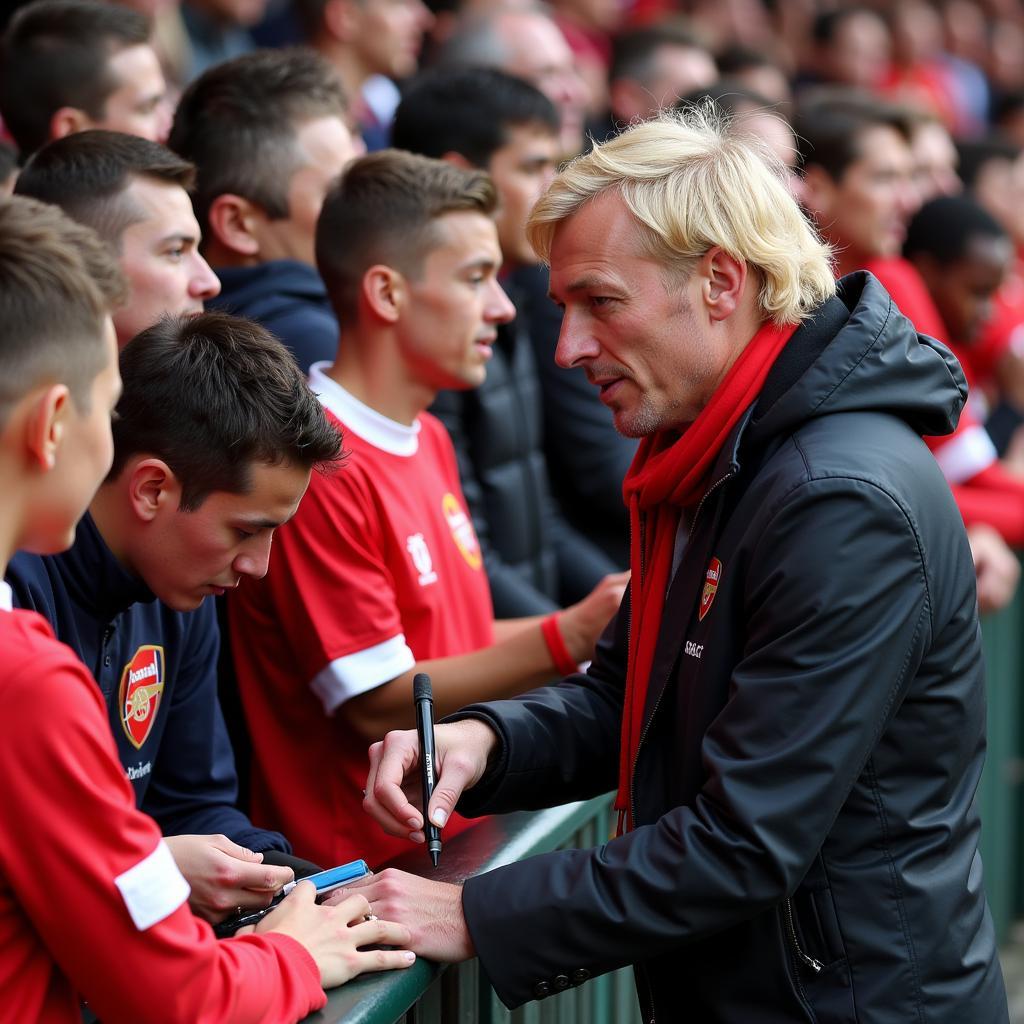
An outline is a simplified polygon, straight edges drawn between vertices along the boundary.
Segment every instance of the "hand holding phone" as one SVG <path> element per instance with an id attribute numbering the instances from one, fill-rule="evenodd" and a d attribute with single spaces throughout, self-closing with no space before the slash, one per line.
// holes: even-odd
<path id="1" fill-rule="evenodd" d="M 316 890 L 316 901 L 320 903 L 325 896 L 349 882 L 372 873 L 364 860 L 360 859 L 286 883 L 267 907 L 235 914 L 214 926 L 214 933 L 220 938 L 231 936 L 241 927 L 255 924 L 278 905 L 295 887 L 300 880 L 314 883 Z"/>

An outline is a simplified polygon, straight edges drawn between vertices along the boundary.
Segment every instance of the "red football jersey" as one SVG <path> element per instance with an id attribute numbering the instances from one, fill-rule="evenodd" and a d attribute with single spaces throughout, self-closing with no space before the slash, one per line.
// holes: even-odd
<path id="1" fill-rule="evenodd" d="M 386 836 L 361 808 L 368 765 L 367 742 L 346 722 L 345 701 L 395 678 L 423 660 L 469 653 L 493 643 L 493 610 L 480 550 L 459 483 L 454 450 L 442 424 L 425 413 L 410 427 L 387 419 L 356 400 L 314 367 L 311 384 L 343 431 L 348 455 L 343 465 L 327 475 L 315 473 L 295 518 L 277 532 L 266 578 L 244 581 L 228 602 L 234 658 L 253 745 L 252 806 L 254 820 L 284 831 L 300 854 L 327 866 L 362 856 L 373 866 L 411 847 L 407 841 Z M 466 825 L 454 817 L 444 831 L 450 836 Z"/>

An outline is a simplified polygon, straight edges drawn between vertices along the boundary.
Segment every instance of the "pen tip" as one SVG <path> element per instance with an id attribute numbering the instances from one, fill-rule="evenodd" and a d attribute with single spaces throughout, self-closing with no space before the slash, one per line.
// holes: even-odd
<path id="1" fill-rule="evenodd" d="M 439 851 L 435 850 L 431 850 L 430 855 L 434 869 L 438 866 L 439 858 Z"/>

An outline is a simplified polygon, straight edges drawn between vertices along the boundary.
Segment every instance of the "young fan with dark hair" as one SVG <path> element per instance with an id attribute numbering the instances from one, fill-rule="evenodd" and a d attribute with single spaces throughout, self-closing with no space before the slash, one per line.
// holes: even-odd
<path id="1" fill-rule="evenodd" d="M 198 169 L 193 201 L 204 236 L 203 251 L 221 279 L 223 290 L 214 307 L 259 321 L 284 342 L 305 371 L 316 361 L 334 357 L 338 328 L 315 266 L 314 241 L 316 221 L 327 189 L 350 160 L 363 151 L 361 142 L 354 140 L 347 125 L 348 109 L 340 80 L 325 59 L 308 50 L 258 51 L 209 69 L 188 88 L 176 113 L 169 144 Z"/>
<path id="2" fill-rule="evenodd" d="M 220 290 L 218 280 L 199 251 L 200 233 L 188 194 L 196 177 L 193 166 L 159 143 L 118 132 L 92 129 L 53 141 L 35 153 L 18 177 L 15 192 L 59 206 L 72 218 L 93 228 L 115 251 L 130 288 L 130 299 L 113 313 L 114 324 L 121 347 L 164 315 L 195 314 Z"/>
<path id="3" fill-rule="evenodd" d="M 163 142 L 171 120 L 165 81 L 150 40 L 152 26 L 148 17 L 123 5 L 84 0 L 36 0 L 15 12 L 0 45 L 0 111 L 24 158 L 50 140 L 90 128 L 108 128 Z"/>
<path id="4" fill-rule="evenodd" d="M 73 548 L 50 558 L 19 554 L 7 572 L 18 604 L 42 613 L 93 674 L 106 702 L 110 728 L 139 806 L 158 820 L 180 869 L 190 883 L 192 909 L 215 922 L 237 907 L 264 906 L 298 867 L 283 836 L 257 828 L 235 806 L 237 787 L 234 760 L 217 697 L 218 632 L 213 602 L 206 599 L 266 573 L 273 531 L 293 515 L 314 467 L 337 461 L 342 443 L 283 346 L 258 325 L 219 313 L 165 320 L 139 335 L 122 353 L 123 392 L 115 422 L 113 467 L 82 522 Z"/>
<path id="5" fill-rule="evenodd" d="M 356 895 L 337 908 L 317 906 L 312 886 L 302 884 L 249 935 L 217 942 L 209 926 L 188 912 L 189 889 L 154 821 L 137 811 L 105 721 L 107 710 L 87 670 L 38 614 L 12 608 L 10 587 L 0 581 L 0 767 L 5 789 L 0 808 L 0 984 L 5 1019 L 70 1024 L 81 1020 L 80 997 L 102 1020 L 152 1024 L 293 1022 L 324 1005 L 322 986 L 333 987 L 364 971 L 410 965 L 414 955 L 397 950 L 361 952 L 361 945 L 408 943 L 408 930 L 385 922 L 364 920 L 370 905 Z M 109 311 L 123 287 L 116 265 L 94 233 L 46 205 L 18 197 L 0 203 L 0 505 L 0 570 L 20 547 L 51 566 L 75 536 L 75 525 L 111 463 L 110 418 L 121 387 Z M 140 665 L 139 680 L 152 702 L 155 675 Z M 131 706 L 146 708 L 146 697 Z"/>

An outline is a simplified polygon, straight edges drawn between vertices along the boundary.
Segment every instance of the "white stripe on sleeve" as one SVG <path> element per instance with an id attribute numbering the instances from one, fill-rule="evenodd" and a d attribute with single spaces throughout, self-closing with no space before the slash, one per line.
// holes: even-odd
<path id="1" fill-rule="evenodd" d="M 948 483 L 955 485 L 964 483 L 996 461 L 998 455 L 991 438 L 982 426 L 974 424 L 953 437 L 933 451 L 939 466 Z"/>
<path id="2" fill-rule="evenodd" d="M 336 659 L 327 665 L 310 683 L 311 688 L 321 702 L 327 715 L 332 715 L 346 700 L 377 687 L 412 669 L 416 662 L 403 634 L 398 635 L 372 647 Z"/>
<path id="3" fill-rule="evenodd" d="M 190 886 L 179 869 L 167 844 L 162 838 L 152 853 L 114 879 L 134 924 L 139 931 L 143 931 L 167 917 L 185 902 L 190 894 Z"/>

